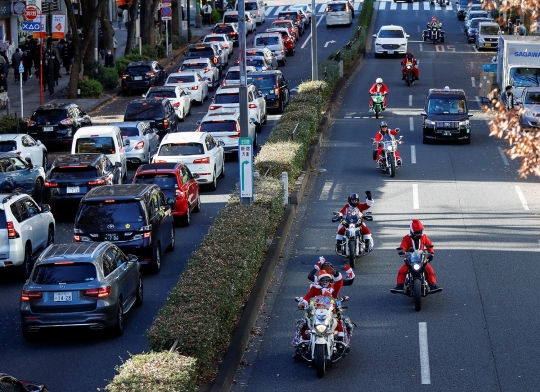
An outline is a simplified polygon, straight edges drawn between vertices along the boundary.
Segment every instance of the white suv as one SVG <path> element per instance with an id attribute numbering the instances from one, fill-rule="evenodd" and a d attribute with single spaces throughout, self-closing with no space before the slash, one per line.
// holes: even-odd
<path id="1" fill-rule="evenodd" d="M 218 111 L 207 113 L 202 120 L 198 122 L 199 127 L 198 127 L 197 131 L 202 132 L 206 132 L 213 136 L 218 143 L 223 142 L 224 153 L 238 152 L 239 137 L 241 136 L 240 125 L 240 115 L 239 111 Z M 248 137 L 252 138 L 254 150 L 258 147 L 258 138 L 255 124 L 249 120 L 248 123 Z"/>
<path id="2" fill-rule="evenodd" d="M 44 204 L 40 207 L 29 195 L 14 193 L 8 194 L 0 193 L 0 267 L 13 267 L 22 265 L 28 278 L 33 268 L 34 257 L 48 246 L 54 242 L 55 228 L 55 220 L 50 210 L 50 205 Z"/>
<path id="3" fill-rule="evenodd" d="M 282 37 L 280 33 L 263 33 L 259 34 L 256 34 L 254 38 L 254 48 L 267 48 L 273 52 L 277 59 L 278 63 L 284 66 L 286 63 L 286 49 L 284 45 Z"/>

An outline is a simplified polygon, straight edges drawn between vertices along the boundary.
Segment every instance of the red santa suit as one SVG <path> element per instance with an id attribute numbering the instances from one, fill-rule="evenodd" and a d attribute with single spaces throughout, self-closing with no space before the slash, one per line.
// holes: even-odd
<path id="1" fill-rule="evenodd" d="M 400 246 L 403 250 L 408 251 L 408 249 L 412 248 L 415 250 L 422 250 L 427 249 L 429 253 L 434 254 L 433 244 L 426 234 L 424 234 L 418 239 L 414 239 L 409 235 L 404 236 Z M 425 275 L 428 283 L 432 284 L 436 284 L 436 278 L 433 269 L 429 263 L 426 264 Z M 397 277 L 397 284 L 404 284 L 406 276 L 408 272 L 408 268 L 406 264 L 402 264 L 404 265 L 399 269 Z"/>
<path id="2" fill-rule="evenodd" d="M 344 216 L 348 208 L 353 207 L 351 208 L 356 208 L 361 212 L 362 212 L 368 209 L 373 205 L 374 201 L 372 200 L 366 199 L 366 202 L 361 204 L 359 203 L 356 207 L 352 206 L 348 203 L 341 209 L 340 213 Z M 362 239 L 370 241 L 370 247 L 373 248 L 373 240 L 369 229 L 363 222 L 361 228 Z M 338 230 L 336 236 L 336 240 L 343 240 L 343 236 L 345 232 L 345 227 L 340 223 L 338 226 Z"/>
<path id="3" fill-rule="evenodd" d="M 376 135 L 374 141 L 377 142 L 382 140 L 384 136 L 381 132 L 380 130 L 379 130 Z M 382 146 L 378 145 L 377 153 L 376 157 L 376 161 L 378 161 L 381 153 L 382 151 Z M 396 136 L 400 133 L 393 129 L 388 129 L 388 131 L 391 135 Z M 399 153 L 396 149 L 395 154 L 396 158 L 399 160 L 401 159 Z"/>
<path id="4" fill-rule="evenodd" d="M 417 65 L 417 60 L 414 58 L 410 59 L 406 57 L 401 61 L 402 71 L 402 77 L 405 78 L 406 74 L 406 67 L 407 62 L 411 62 L 413 66 L 413 70 L 415 78 L 419 79 L 419 71 Z"/>
<path id="5" fill-rule="evenodd" d="M 387 87 L 383 82 L 380 86 L 376 83 L 370 88 L 369 93 L 373 95 L 378 92 L 384 94 L 384 107 L 386 107 L 387 101 L 386 96 L 389 92 L 389 91 Z M 373 103 L 371 97 L 370 98 L 370 107 L 371 107 Z"/>

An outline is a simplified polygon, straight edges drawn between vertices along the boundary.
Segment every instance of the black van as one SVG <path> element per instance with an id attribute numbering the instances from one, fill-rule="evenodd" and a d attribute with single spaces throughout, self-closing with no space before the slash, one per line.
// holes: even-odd
<path id="1" fill-rule="evenodd" d="M 257 88 L 265 97 L 267 108 L 267 110 L 276 110 L 281 113 L 284 111 L 284 107 L 290 102 L 290 91 L 286 80 L 282 72 L 278 70 L 269 70 L 271 71 L 257 72 L 251 72 L 247 74 L 248 84 L 254 84 Z"/>

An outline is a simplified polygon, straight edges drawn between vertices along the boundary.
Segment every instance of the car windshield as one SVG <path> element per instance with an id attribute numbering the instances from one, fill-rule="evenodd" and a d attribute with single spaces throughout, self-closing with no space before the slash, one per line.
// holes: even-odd
<path id="1" fill-rule="evenodd" d="M 263 76 L 251 77 L 248 76 L 248 83 L 253 83 L 259 90 L 263 90 L 272 89 L 275 87 L 275 80 L 276 79 L 271 76 L 265 77 Z"/>
<path id="2" fill-rule="evenodd" d="M 144 103 L 129 104 L 127 108 L 124 116 L 124 120 L 128 121 L 139 120 L 150 120 L 164 117 L 163 110 L 161 102 L 157 105 L 153 105 L 146 102 L 142 102 Z"/>
<path id="3" fill-rule="evenodd" d="M 169 190 L 178 188 L 178 184 L 176 178 L 174 174 L 143 174 L 135 176 L 135 184 L 155 184 L 159 186 L 163 190 Z"/>
<path id="4" fill-rule="evenodd" d="M 346 11 L 346 4 L 342 3 L 331 3 L 333 4 L 328 4 L 327 8 L 328 10 L 328 12 L 335 12 Z"/>
<path id="5" fill-rule="evenodd" d="M 17 147 L 16 141 L 12 140 L 8 141 L 0 141 L 0 152 L 7 152 L 14 151 L 18 148 Z"/>
<path id="6" fill-rule="evenodd" d="M 239 15 L 237 14 L 231 14 L 229 15 L 225 15 L 224 18 L 223 22 L 226 23 L 237 23 L 239 20 Z"/>
<path id="7" fill-rule="evenodd" d="M 176 98 L 176 92 L 173 90 L 158 90 L 154 91 L 149 92 L 146 97 L 147 99 L 156 98 Z"/>
<path id="8" fill-rule="evenodd" d="M 196 155 L 200 155 L 204 153 L 204 149 L 202 144 L 193 142 L 191 143 L 169 143 L 162 145 L 159 151 L 158 155 L 165 156 L 173 156 Z"/>
<path id="9" fill-rule="evenodd" d="M 266 65 L 264 60 L 262 59 L 251 58 L 247 58 L 246 60 L 246 64 L 251 66 L 258 67 Z"/>
<path id="10" fill-rule="evenodd" d="M 380 30 L 378 36 L 380 38 L 404 38 L 404 35 L 403 30 L 399 29 L 383 29 L 385 30 Z"/>
<path id="11" fill-rule="evenodd" d="M 540 92 L 533 92 L 535 93 L 530 92 L 528 93 L 526 93 L 525 100 L 524 104 L 540 104 Z"/>
<path id="12" fill-rule="evenodd" d="M 293 26 L 292 21 L 288 20 L 275 20 L 271 25 L 271 27 L 279 27 L 290 28 Z"/>
<path id="13" fill-rule="evenodd" d="M 225 38 L 220 36 L 212 36 L 214 37 L 209 37 L 205 38 L 203 42 L 225 42 Z"/>
<path id="14" fill-rule="evenodd" d="M 228 80 L 239 80 L 240 78 L 240 71 L 229 71 L 227 74 L 225 79 Z"/>
<path id="15" fill-rule="evenodd" d="M 126 70 L 127 73 L 134 74 L 139 74 L 149 72 L 153 71 L 152 70 L 150 66 L 128 66 Z"/>
<path id="16" fill-rule="evenodd" d="M 245 5 L 245 10 L 247 11 L 252 10 L 256 10 L 258 9 L 257 2 L 246 2 Z"/>
<path id="17" fill-rule="evenodd" d="M 208 67 L 208 64 L 206 63 L 184 63 L 181 68 L 181 70 L 197 70 L 204 69 Z"/>
<path id="18" fill-rule="evenodd" d="M 119 202 L 106 200 L 108 201 L 88 202 L 81 203 L 77 219 L 77 223 L 81 225 L 100 225 L 105 226 L 113 224 L 116 227 L 126 227 L 126 224 L 133 224 L 143 222 L 145 215 L 143 210 L 139 201 L 123 201 Z"/>
<path id="19" fill-rule="evenodd" d="M 261 46 L 275 45 L 279 44 L 281 38 L 277 36 L 268 36 L 266 37 L 257 37 L 255 43 L 256 45 Z"/>
<path id="20" fill-rule="evenodd" d="M 206 48 L 202 49 L 190 49 L 188 52 L 188 57 L 195 58 L 199 58 L 212 57 L 214 56 L 214 52 L 212 48 Z"/>
<path id="21" fill-rule="evenodd" d="M 71 264 L 64 262 L 60 264 L 43 264 L 39 265 L 34 269 L 31 281 L 37 284 L 47 285 L 70 284 L 77 284 L 91 282 L 97 279 L 97 274 L 95 266 L 91 263 L 73 263 Z"/>
<path id="22" fill-rule="evenodd" d="M 487 18 L 489 15 L 489 13 L 484 11 L 473 11 L 475 12 L 470 12 L 468 16 L 468 19 L 471 20 L 475 18 Z"/>
<path id="23" fill-rule="evenodd" d="M 194 83 L 195 81 L 195 76 L 193 75 L 182 75 L 180 76 L 169 76 L 166 82 L 167 84 L 172 83 Z"/>
<path id="24" fill-rule="evenodd" d="M 111 154 L 115 154 L 115 149 L 114 142 L 112 137 L 82 137 L 77 139 L 76 144 L 75 153 L 96 153 Z"/>
<path id="25" fill-rule="evenodd" d="M 500 30 L 498 26 L 481 26 L 481 28 L 480 33 L 484 35 L 498 35 Z"/>
<path id="26" fill-rule="evenodd" d="M 239 103 L 239 93 L 237 92 L 235 93 L 217 94 L 214 99 L 214 103 L 219 104 L 228 104 L 232 103 L 234 104 Z"/>
<path id="27" fill-rule="evenodd" d="M 91 166 L 71 167 L 67 166 L 65 167 L 56 167 L 52 169 L 49 175 L 49 179 L 54 180 L 85 180 L 94 179 L 98 177 L 97 169 Z"/>
<path id="28" fill-rule="evenodd" d="M 123 138 L 134 137 L 136 137 L 140 136 L 139 129 L 136 127 L 120 127 L 121 134 Z"/>
<path id="29" fill-rule="evenodd" d="M 201 131 L 210 133 L 217 132 L 236 132 L 240 129 L 237 126 L 237 122 L 233 120 L 226 120 L 222 121 L 215 121 L 205 122 L 201 123 Z"/>
<path id="30" fill-rule="evenodd" d="M 227 34 L 235 30 L 230 26 L 216 26 L 213 31 L 214 33 Z"/>
<path id="31" fill-rule="evenodd" d="M 471 28 L 477 28 L 479 23 L 482 22 L 488 21 L 489 20 L 485 19 L 476 18 L 471 20 L 470 25 Z"/>
<path id="32" fill-rule="evenodd" d="M 535 87 L 540 85 L 540 69 L 534 68 L 516 67 L 510 68 L 510 76 L 514 83 L 514 87 Z"/>
<path id="33" fill-rule="evenodd" d="M 66 118 L 66 113 L 62 108 L 57 110 L 39 110 L 33 113 L 31 119 L 39 124 L 45 121 L 51 122 L 52 123 L 56 123 Z"/>
<path id="34" fill-rule="evenodd" d="M 467 108 L 465 99 L 460 97 L 444 97 L 440 98 L 431 98 L 428 103 L 428 109 L 427 111 L 429 115 L 448 114 L 464 114 L 467 112 Z"/>

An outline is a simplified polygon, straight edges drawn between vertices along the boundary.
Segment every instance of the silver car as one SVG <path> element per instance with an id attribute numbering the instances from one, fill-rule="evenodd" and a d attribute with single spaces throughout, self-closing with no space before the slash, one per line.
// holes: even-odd
<path id="1" fill-rule="evenodd" d="M 141 121 L 132 121 L 130 122 L 120 122 L 110 123 L 109 125 L 119 127 L 122 135 L 126 154 L 126 160 L 130 163 L 137 164 L 150 162 L 152 156 L 156 154 L 159 146 L 159 138 L 157 130 L 150 128 L 149 123 Z"/>
<path id="2" fill-rule="evenodd" d="M 54 244 L 49 246 L 40 256 L 35 264 L 30 277 L 22 288 L 20 309 L 22 332 L 25 339 L 36 338 L 36 332 L 42 329 L 65 327 L 87 327 L 95 330 L 108 329 L 116 336 L 122 335 L 124 328 L 124 315 L 134 306 L 141 306 L 143 301 L 143 286 L 139 263 L 136 256 L 127 256 L 115 245 L 109 242 L 93 242 L 89 243 Z"/>
<path id="3" fill-rule="evenodd" d="M 525 113 L 519 116 L 520 120 L 520 125 L 524 131 L 528 131 L 532 129 L 536 129 L 540 128 L 540 87 L 528 87 L 523 90 L 522 96 L 517 98 L 517 102 L 521 104 L 522 107 L 525 111 Z"/>

